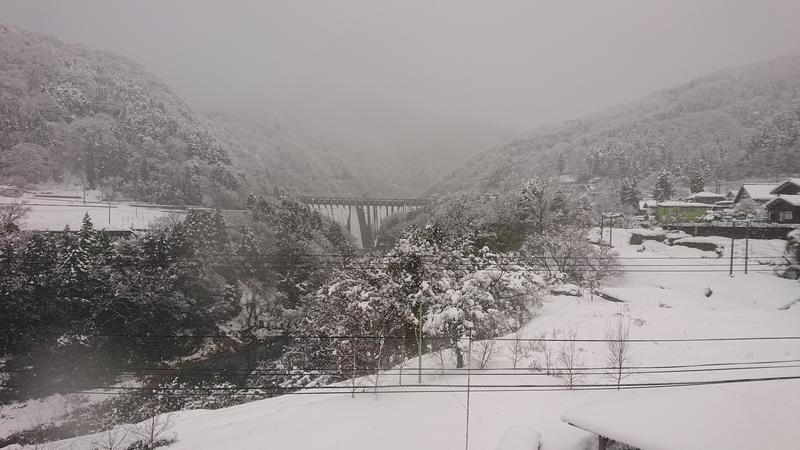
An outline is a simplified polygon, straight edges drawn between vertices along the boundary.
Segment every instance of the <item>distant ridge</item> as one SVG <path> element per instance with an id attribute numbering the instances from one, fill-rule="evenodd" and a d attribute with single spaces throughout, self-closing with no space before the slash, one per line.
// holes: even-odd
<path id="1" fill-rule="evenodd" d="M 512 189 L 532 176 L 567 174 L 577 176 L 578 181 L 599 177 L 612 180 L 625 176 L 634 176 L 646 182 L 652 179 L 656 171 L 666 167 L 680 176 L 690 166 L 703 166 L 707 182 L 752 177 L 779 177 L 800 173 L 800 148 L 798 140 L 800 133 L 800 55 L 793 55 L 717 72 L 658 92 L 637 102 L 615 107 L 553 127 L 543 128 L 484 152 L 442 178 L 429 192 L 433 194 L 474 190 L 491 191 Z"/>

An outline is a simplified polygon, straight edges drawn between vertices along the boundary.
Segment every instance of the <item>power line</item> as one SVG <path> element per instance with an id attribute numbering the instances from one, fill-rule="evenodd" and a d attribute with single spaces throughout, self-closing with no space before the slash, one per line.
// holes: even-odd
<path id="1" fill-rule="evenodd" d="M 334 370 L 317 369 L 271 370 L 255 369 L 251 371 L 246 371 L 207 369 L 156 369 L 107 370 L 107 372 L 119 375 L 159 376 L 168 377 L 177 376 L 191 378 L 226 376 L 272 375 L 277 376 L 310 375 L 342 375 L 346 374 L 371 375 L 375 374 L 377 370 L 363 369 L 358 369 L 354 371 L 350 369 Z M 767 365 L 759 366 L 682 369 L 643 370 L 633 367 L 622 371 L 622 375 L 650 375 L 684 373 L 704 373 L 757 370 L 772 370 L 800 368 L 799 364 L 791 365 Z M 504 372 L 494 371 L 486 372 L 486 369 L 471 369 L 472 376 L 483 376 L 487 377 L 502 376 L 517 376 L 521 377 L 542 376 L 556 376 L 566 369 L 557 368 L 543 369 L 519 368 Z M 571 372 L 578 372 L 582 375 L 607 375 L 609 370 L 618 370 L 611 367 L 599 368 L 570 368 Z M 422 371 L 429 375 L 465 375 L 468 369 L 428 369 Z M 402 373 L 417 372 L 417 369 L 407 369 L 402 371 L 398 369 L 389 369 L 378 372 L 380 376 L 393 376 Z M 105 370 L 110 368 L 83 368 L 89 370 Z M 0 373 L 13 373 L 21 371 L 0 371 Z M 594 372 L 590 370 L 602 370 Z"/>
<path id="2" fill-rule="evenodd" d="M 80 394 L 107 395 L 119 395 L 126 392 L 135 392 L 157 396 L 170 395 L 178 397 L 198 397 L 244 395 L 265 392 L 274 392 L 278 395 L 316 395 L 325 394 L 329 395 L 346 394 L 350 395 L 354 392 L 373 393 L 423 394 L 438 393 L 467 393 L 467 385 L 435 384 L 415 385 L 413 389 L 408 389 L 409 385 L 392 385 L 364 386 L 360 385 L 355 388 L 351 386 L 319 386 L 305 389 L 277 386 L 239 387 L 221 387 L 155 388 L 120 386 L 97 387 L 107 391 L 81 391 L 73 393 Z M 507 393 L 512 392 L 541 392 L 574 390 L 579 391 L 624 390 L 713 385 L 773 381 L 800 380 L 799 376 L 763 377 L 710 380 L 645 383 L 598 384 L 576 384 L 571 387 L 565 386 L 557 386 L 550 384 L 488 384 L 478 385 L 472 384 L 468 387 L 472 393 L 489 392 Z M 5 386 L 0 392 L 13 392 L 14 386 Z"/>
<path id="3" fill-rule="evenodd" d="M 38 332 L 31 334 L 41 336 L 84 338 L 97 337 L 116 337 L 136 339 L 196 339 L 205 338 L 228 339 L 244 339 L 250 342 L 286 340 L 409 340 L 405 336 L 349 335 L 283 335 L 254 337 L 217 334 L 173 335 L 159 334 L 125 334 L 103 333 L 54 333 Z M 624 342 L 641 343 L 688 342 L 758 341 L 791 340 L 800 340 L 800 336 L 735 336 L 733 337 L 679 338 L 637 338 L 625 339 Z M 599 343 L 620 342 L 620 339 L 552 338 L 541 337 L 537 338 L 492 338 L 482 339 L 478 341 L 497 341 L 506 342 L 510 341 L 531 342 L 595 342 Z M 429 342 L 436 341 L 450 342 L 450 337 L 441 337 L 431 336 L 424 339 Z"/>

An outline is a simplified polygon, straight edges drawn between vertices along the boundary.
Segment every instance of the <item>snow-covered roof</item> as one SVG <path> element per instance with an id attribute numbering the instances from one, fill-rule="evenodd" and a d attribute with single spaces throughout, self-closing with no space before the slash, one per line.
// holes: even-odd
<path id="1" fill-rule="evenodd" d="M 800 438 L 800 404 L 797 396 L 800 392 L 800 383 L 774 381 L 721 387 L 704 386 L 662 391 L 657 393 L 637 391 L 619 392 L 616 400 L 588 404 L 564 412 L 560 419 L 574 426 L 634 447 L 650 450 L 686 450 L 690 449 L 717 450 L 796 449 Z"/>
<path id="2" fill-rule="evenodd" d="M 766 205 L 770 205 L 774 203 L 778 202 L 782 200 L 792 205 L 792 206 L 796 206 L 800 207 L 800 194 L 796 195 L 780 195 L 767 202 Z"/>
<path id="3" fill-rule="evenodd" d="M 686 199 L 703 198 L 725 198 L 725 196 L 721 194 L 705 191 L 701 191 L 703 192 L 698 192 L 686 197 Z"/>
<path id="4" fill-rule="evenodd" d="M 655 199 L 644 199 L 639 201 L 639 210 L 644 209 L 646 208 L 655 206 L 657 202 Z"/>
<path id="5" fill-rule="evenodd" d="M 776 194 L 783 188 L 787 185 L 792 184 L 796 186 L 800 187 L 800 178 L 789 178 L 775 187 L 775 188 L 770 191 L 770 194 Z"/>
<path id="6" fill-rule="evenodd" d="M 743 184 L 735 199 L 738 199 L 742 190 L 745 190 L 753 200 L 764 201 L 770 200 L 775 196 L 769 193 L 779 185 L 772 183 L 752 183 L 750 184 Z"/>

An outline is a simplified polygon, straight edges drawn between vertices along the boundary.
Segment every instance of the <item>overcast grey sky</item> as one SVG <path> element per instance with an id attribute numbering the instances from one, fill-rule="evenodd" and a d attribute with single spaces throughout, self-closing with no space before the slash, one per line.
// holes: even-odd
<path id="1" fill-rule="evenodd" d="M 800 51 L 800 0 L 588 0 L 584 1 L 424 0 L 216 0 L 0 0 L 0 21 L 96 47 L 110 49 L 141 62 L 195 105 L 202 107 L 232 107 L 263 102 L 293 104 L 311 108 L 316 102 L 358 106 L 380 103 L 439 114 L 464 116 L 524 129 L 557 122 L 645 96 L 655 90 L 705 74 L 710 71 Z"/>

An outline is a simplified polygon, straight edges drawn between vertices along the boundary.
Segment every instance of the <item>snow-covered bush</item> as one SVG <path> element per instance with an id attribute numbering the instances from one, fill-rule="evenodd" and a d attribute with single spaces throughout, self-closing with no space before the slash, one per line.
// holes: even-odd
<path id="1" fill-rule="evenodd" d="M 517 330 L 529 316 L 527 307 L 532 301 L 536 301 L 536 294 L 545 284 L 543 279 L 526 267 L 509 261 L 509 256 L 491 254 L 485 247 L 475 256 L 462 260 L 460 264 L 467 269 L 466 273 L 448 272 L 433 285 L 425 284 L 420 294 L 428 299 L 429 305 L 423 329 L 429 335 L 443 338 L 455 353 L 458 367 L 463 366 L 463 350 L 459 342 L 462 337 L 469 336 L 480 341 Z"/>
<path id="2" fill-rule="evenodd" d="M 453 350 L 459 367 L 464 366 L 465 337 L 484 340 L 516 330 L 529 316 L 527 306 L 537 299 L 536 294 L 544 284 L 543 279 L 524 265 L 518 265 L 516 256 L 493 254 L 486 248 L 474 252 L 467 241 L 448 236 L 437 226 L 408 230 L 385 256 L 354 258 L 343 270 L 335 272 L 318 292 L 305 298 L 303 306 L 304 318 L 296 331 L 305 337 L 296 341 L 282 358 L 285 367 L 292 371 L 326 368 L 343 378 L 398 363 L 409 353 L 446 348 Z"/>

